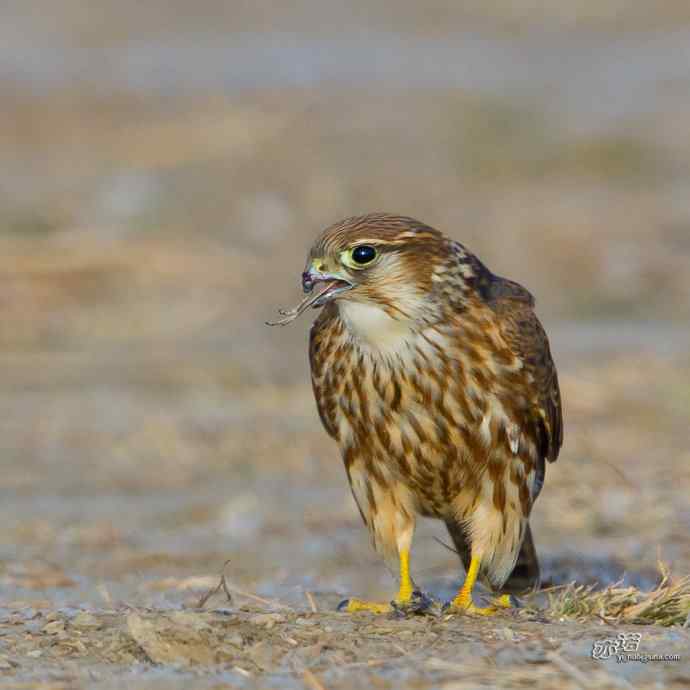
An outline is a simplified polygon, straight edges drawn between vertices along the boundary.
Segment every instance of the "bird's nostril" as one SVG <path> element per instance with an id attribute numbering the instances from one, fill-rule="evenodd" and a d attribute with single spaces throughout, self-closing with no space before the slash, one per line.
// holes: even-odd
<path id="1" fill-rule="evenodd" d="M 313 282 L 309 273 L 305 271 L 302 275 L 302 283 L 303 291 L 306 293 L 310 292 L 313 288 Z"/>

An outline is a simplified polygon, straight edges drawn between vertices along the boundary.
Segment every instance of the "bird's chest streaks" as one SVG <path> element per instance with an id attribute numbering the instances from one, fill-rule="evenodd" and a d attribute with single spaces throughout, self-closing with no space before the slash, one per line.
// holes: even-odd
<path id="1" fill-rule="evenodd" d="M 322 366 L 321 387 L 323 397 L 331 399 L 341 442 L 351 441 L 361 445 L 376 438 L 389 452 L 391 443 L 401 450 L 407 435 L 411 441 L 420 442 L 436 433 L 431 410 L 434 400 L 441 400 L 443 396 L 439 377 L 433 375 L 439 365 L 421 352 L 420 342 L 412 338 L 395 352 L 383 354 L 361 345 L 354 339 L 340 336 L 330 350 Z M 425 372 L 425 364 L 430 370 Z"/>
<path id="2" fill-rule="evenodd" d="M 382 352 L 360 343 L 343 324 L 334 323 L 314 365 L 314 389 L 323 415 L 338 441 L 346 463 L 363 462 L 372 478 L 384 484 L 393 480 L 402 481 L 411 489 L 423 514 L 441 516 L 455 497 L 464 492 L 469 506 L 479 491 L 481 478 L 490 466 L 493 473 L 501 476 L 515 458 L 510 445 L 515 446 L 513 415 L 501 398 L 490 366 L 484 366 L 475 350 L 462 351 L 438 331 L 419 332 L 396 344 L 395 350 Z"/>
<path id="3" fill-rule="evenodd" d="M 448 448 L 454 449 L 450 455 L 458 462 L 457 447 L 462 444 L 462 433 L 458 430 L 469 423 L 452 396 L 452 370 L 419 335 L 391 354 L 380 354 L 367 347 L 361 347 L 345 331 L 334 326 L 331 337 L 326 346 L 320 348 L 320 358 L 315 367 L 314 388 L 321 407 L 340 444 L 345 459 L 363 458 L 372 474 L 393 474 L 426 488 L 440 481 L 439 467 L 448 463 Z"/>

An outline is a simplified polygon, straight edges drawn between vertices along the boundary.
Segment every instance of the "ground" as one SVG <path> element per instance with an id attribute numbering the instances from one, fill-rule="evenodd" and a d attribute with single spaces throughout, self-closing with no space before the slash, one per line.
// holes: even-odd
<path id="1" fill-rule="evenodd" d="M 295 688 L 408 687 L 474 688 L 486 686 L 511 688 L 523 686 L 578 688 L 595 687 L 633 687 L 662 680 L 669 687 L 688 687 L 688 667 L 680 661 L 597 661 L 591 659 L 592 641 L 611 635 L 611 630 L 595 623 L 547 622 L 537 616 L 506 615 L 494 620 L 425 617 L 397 620 L 377 620 L 368 615 L 345 616 L 332 612 L 297 611 L 265 606 L 258 608 L 246 606 L 211 613 L 144 611 L 81 613 L 74 616 L 54 612 L 45 617 L 31 610 L 13 616 L 11 634 L 22 638 L 14 648 L 25 664 L 33 659 L 37 673 L 24 672 L 21 685 L 6 683 L 3 687 L 71 688 L 82 683 L 91 687 L 202 688 L 267 687 Z M 683 657 L 688 648 L 688 630 L 669 632 L 669 628 L 624 626 L 642 632 L 644 653 Z"/>
<path id="2" fill-rule="evenodd" d="M 682 626 L 690 610 L 690 583 L 665 603 L 652 603 L 647 621 L 662 621 L 671 612 L 677 625 L 635 624 L 647 615 L 634 606 L 658 582 L 657 557 L 671 563 L 673 582 L 689 570 L 690 542 L 682 518 L 688 514 L 688 464 L 676 459 L 684 456 L 683 387 L 673 388 L 688 371 L 682 357 L 614 356 L 594 367 L 563 357 L 563 387 L 569 410 L 570 449 L 548 472 L 547 485 L 535 511 L 535 533 L 549 583 L 625 581 L 606 596 L 558 589 L 521 601 L 525 607 L 487 619 L 433 614 L 406 619 L 338 614 L 335 606 L 348 594 L 390 597 L 394 586 L 372 552 L 348 493 L 338 458 L 318 428 L 308 386 L 253 387 L 236 395 L 236 384 L 223 384 L 222 364 L 170 361 L 160 353 L 147 367 L 106 372 L 109 362 L 95 360 L 80 372 L 81 362 L 15 362 L 5 381 L 5 453 L 19 458 L 6 466 L 3 508 L 0 628 L 0 688 L 142 687 L 360 687 L 376 682 L 381 687 L 514 687 L 516 683 L 585 688 L 593 677 L 603 687 L 661 681 L 665 687 L 685 687 L 690 679 L 688 628 Z M 439 600 L 447 600 L 462 577 L 457 559 L 434 539 L 445 535 L 432 523 L 422 524 L 412 566 L 419 584 Z M 642 632 L 640 653 L 680 656 L 680 661 L 595 661 L 591 657 L 594 642 L 632 631 Z M 217 588 L 224 561 L 228 595 L 221 590 L 202 603 L 205 594 Z"/>
<path id="3" fill-rule="evenodd" d="M 62 0 L 51 17 L 28 2 L 8 4 L 1 12 L 0 325 L 0 690 L 95 688 L 311 688 L 637 687 L 682 688 L 690 685 L 690 432 L 690 135 L 687 3 L 571 3 L 561 12 L 520 2 L 465 3 L 460 11 L 440 2 L 422 12 L 419 3 L 367 3 L 351 16 L 328 16 L 307 0 L 268 20 L 246 3 L 229 13 L 224 2 L 177 3 L 171 15 L 168 3 L 103 3 L 97 17 L 79 3 Z M 263 322 L 297 300 L 304 255 L 320 228 L 344 216 L 375 210 L 412 214 L 467 244 L 496 272 L 523 282 L 534 294 L 558 364 L 564 401 L 565 443 L 534 510 L 533 527 L 548 589 L 489 619 L 443 615 L 440 609 L 412 618 L 338 615 L 336 605 L 347 596 L 391 598 L 396 586 L 370 547 L 334 446 L 320 426 L 309 387 L 306 341 L 311 313 L 285 329 L 268 329 Z M 439 524 L 423 521 L 414 544 L 412 569 L 416 582 L 438 601 L 449 600 L 463 575 Z M 593 660 L 594 643 L 639 631 L 639 654 L 680 655 L 678 661 Z"/>

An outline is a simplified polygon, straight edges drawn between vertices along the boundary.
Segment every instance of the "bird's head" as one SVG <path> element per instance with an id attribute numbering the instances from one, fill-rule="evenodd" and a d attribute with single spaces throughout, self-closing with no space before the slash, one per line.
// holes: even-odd
<path id="1" fill-rule="evenodd" d="M 450 240 L 440 232 L 412 218 L 384 213 L 373 213 L 367 215 L 349 218 L 326 228 L 316 240 L 309 252 L 302 278 L 302 287 L 308 296 L 296 309 L 282 312 L 287 318 L 276 323 L 287 324 L 309 307 L 321 307 L 335 302 L 345 314 L 384 312 L 386 316 L 399 322 L 429 323 L 440 318 L 450 301 L 462 293 L 463 283 L 471 277 L 470 254 L 459 244 Z"/>
<path id="2" fill-rule="evenodd" d="M 333 301 L 343 304 L 355 303 L 382 308 L 393 318 L 414 318 L 419 310 L 425 308 L 434 291 L 433 275 L 447 253 L 447 239 L 438 231 L 410 218 L 380 213 L 346 219 L 329 227 L 319 236 L 310 250 L 302 280 L 303 290 L 308 293 L 318 290 L 319 296 L 312 306 L 321 306 Z"/>

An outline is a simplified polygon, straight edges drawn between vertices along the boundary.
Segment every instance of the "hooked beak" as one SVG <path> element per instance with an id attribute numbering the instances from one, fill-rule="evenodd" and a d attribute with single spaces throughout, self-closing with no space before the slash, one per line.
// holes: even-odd
<path id="1" fill-rule="evenodd" d="M 316 308 L 322 306 L 333 299 L 337 296 L 353 288 L 353 283 L 339 275 L 320 271 L 312 266 L 302 274 L 302 285 L 304 293 L 310 293 L 316 288 L 319 292 L 314 301 L 309 305 Z"/>
<path id="2" fill-rule="evenodd" d="M 321 271 L 312 264 L 302 275 L 302 283 L 303 289 L 309 296 L 304 298 L 301 303 L 292 309 L 279 309 L 280 314 L 285 318 L 274 321 L 266 321 L 267 325 L 274 326 L 283 326 L 291 323 L 310 307 L 318 308 L 334 299 L 339 295 L 355 287 L 353 283 L 339 275 Z"/>

